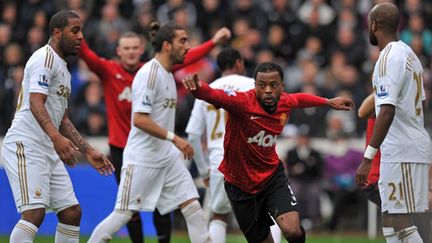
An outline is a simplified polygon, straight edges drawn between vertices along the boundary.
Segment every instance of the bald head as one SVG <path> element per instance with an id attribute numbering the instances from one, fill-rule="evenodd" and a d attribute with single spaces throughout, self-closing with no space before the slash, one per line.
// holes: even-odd
<path id="1" fill-rule="evenodd" d="M 385 33 L 394 34 L 397 32 L 399 23 L 399 11 L 397 7 L 393 4 L 391 3 L 382 3 L 374 6 L 370 12 L 369 19 L 370 22 L 375 22 L 379 30 Z"/>

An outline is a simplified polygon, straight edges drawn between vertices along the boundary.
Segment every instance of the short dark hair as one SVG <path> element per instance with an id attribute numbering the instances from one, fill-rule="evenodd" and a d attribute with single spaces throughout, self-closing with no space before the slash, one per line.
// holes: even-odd
<path id="1" fill-rule="evenodd" d="M 121 35 L 118 39 L 117 42 L 117 46 L 118 46 L 121 39 L 124 38 L 136 38 L 140 39 L 141 43 L 144 43 L 145 41 L 145 37 L 142 35 L 132 31 L 127 31 L 129 32 L 126 32 L 122 34 Z"/>
<path id="2" fill-rule="evenodd" d="M 69 10 L 62 10 L 64 11 L 60 11 L 54 14 L 50 19 L 48 27 L 50 37 L 52 35 L 55 28 L 57 28 L 61 30 L 63 30 L 68 24 L 69 19 L 74 18 L 80 18 L 78 14 L 73 11 Z"/>
<path id="3" fill-rule="evenodd" d="M 242 58 L 238 50 L 235 49 L 230 47 L 225 47 L 217 56 L 217 64 L 221 72 L 225 71 L 225 70 L 233 68 L 237 60 L 242 60 Z"/>
<path id="4" fill-rule="evenodd" d="M 282 69 L 281 66 L 275 63 L 271 62 L 264 62 L 260 64 L 259 64 L 256 68 L 253 76 L 256 81 L 257 74 L 258 72 L 262 72 L 267 73 L 277 71 L 279 74 L 282 81 L 283 81 L 284 77 L 284 74 Z"/>
<path id="5" fill-rule="evenodd" d="M 164 41 L 168 41 L 171 44 L 175 36 L 175 31 L 178 30 L 183 30 L 185 29 L 176 24 L 171 22 L 166 24 L 162 26 L 160 26 L 158 22 L 153 22 L 150 26 L 150 31 L 151 43 L 153 47 L 155 52 L 157 52 L 161 51 L 162 47 Z"/>

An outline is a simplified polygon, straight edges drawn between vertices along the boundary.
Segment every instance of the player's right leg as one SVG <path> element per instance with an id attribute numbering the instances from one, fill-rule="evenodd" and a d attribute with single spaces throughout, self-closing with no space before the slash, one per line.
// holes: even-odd
<path id="1" fill-rule="evenodd" d="M 2 154 L 5 169 L 13 194 L 18 211 L 21 215 L 21 218 L 14 228 L 10 236 L 10 243 L 33 242 L 39 227 L 42 223 L 45 215 L 45 209 L 49 203 L 50 198 L 49 181 L 49 175 L 46 156 L 44 152 L 39 149 L 22 142 L 3 143 Z"/>
<path id="2" fill-rule="evenodd" d="M 142 229 L 142 221 L 139 212 L 135 212 L 137 213 L 134 213 L 131 219 L 127 224 L 127 228 L 132 242 L 135 243 L 142 243 L 144 240 L 144 235 Z M 118 146 L 109 145 L 110 149 L 110 160 L 114 166 L 115 170 L 115 176 L 117 184 L 121 183 L 120 182 L 120 177 L 122 169 L 123 159 L 123 154 L 124 148 L 116 147 Z"/>
<path id="3" fill-rule="evenodd" d="M 99 243 L 109 241 L 118 230 L 129 221 L 134 213 L 141 211 L 146 211 L 150 212 L 154 210 L 162 190 L 164 178 L 163 172 L 163 168 L 151 168 L 142 166 L 127 164 L 129 165 L 123 165 L 121 179 L 118 190 L 116 203 L 114 211 L 95 228 L 88 242 L 93 243 Z"/>
<path id="4" fill-rule="evenodd" d="M 132 179 L 138 177 L 134 172 L 135 166 L 131 165 L 123 167 L 121 171 L 122 174 L 118 190 L 116 203 L 115 208 L 111 214 L 106 217 L 103 221 L 99 223 L 93 231 L 89 240 L 88 243 L 101 243 L 106 242 L 111 240 L 113 235 L 123 226 L 128 222 L 129 222 L 135 212 L 138 212 L 138 210 L 132 210 L 128 207 L 131 200 L 131 191 L 132 187 L 136 189 L 139 184 L 134 185 L 135 181 Z"/>

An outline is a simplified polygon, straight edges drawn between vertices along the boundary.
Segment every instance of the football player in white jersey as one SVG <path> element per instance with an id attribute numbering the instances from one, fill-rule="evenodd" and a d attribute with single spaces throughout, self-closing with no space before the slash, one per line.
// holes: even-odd
<path id="1" fill-rule="evenodd" d="M 369 14 L 369 33 L 371 45 L 377 45 L 381 51 L 379 58 L 375 66 L 372 78 L 373 86 L 375 93 L 375 103 L 376 121 L 371 140 L 365 152 L 363 161 L 358 170 L 356 179 L 358 184 L 363 186 L 366 181 L 372 158 L 380 147 L 381 153 L 380 178 L 378 184 L 382 202 L 381 209 L 384 217 L 390 217 L 391 225 L 383 225 L 383 233 L 386 238 L 387 242 L 396 242 L 419 243 L 423 242 L 411 218 L 411 214 L 425 212 L 428 208 L 428 172 L 431 155 L 431 142 L 428 134 L 424 127 L 424 107 L 425 93 L 423 89 L 423 81 L 422 77 L 423 71 L 420 61 L 409 46 L 397 39 L 397 32 L 399 21 L 399 9 L 391 3 L 382 3 L 373 7 Z"/>
<path id="2" fill-rule="evenodd" d="M 138 72 L 134 79 L 132 87 L 132 126 L 124 152 L 124 158 L 117 199 L 114 211 L 97 226 L 93 232 L 89 242 L 94 243 L 105 242 L 111 239 L 111 236 L 130 220 L 133 213 L 139 211 L 154 211 L 156 207 L 162 215 L 166 214 L 179 207 L 185 218 L 190 239 L 194 243 L 210 242 L 210 238 L 199 202 L 197 190 L 190 174 L 183 162 L 182 158 L 191 159 L 193 155 L 193 148 L 188 142 L 173 133 L 174 129 L 176 103 L 177 97 L 175 80 L 171 71 L 174 65 L 183 63 L 186 54 L 188 50 L 188 38 L 185 30 L 180 26 L 170 23 L 161 27 L 156 22 L 151 25 L 152 45 L 156 53 L 155 57 L 144 65 Z"/>
<path id="3" fill-rule="evenodd" d="M 91 147 L 80 135 L 69 119 L 67 113 L 67 106 L 71 88 L 71 77 L 64 58 L 70 55 L 77 55 L 82 37 L 82 24 L 78 15 L 71 11 L 60 11 L 51 18 L 49 24 L 50 39 L 46 45 L 35 52 L 28 61 L 25 67 L 21 92 L 18 99 L 17 110 L 12 124 L 5 137 L 2 152 L 5 168 L 13 193 L 17 209 L 21 214 L 21 218 L 14 228 L 10 236 L 10 243 L 32 242 L 44 218 L 46 211 L 51 210 L 56 213 L 59 221 L 55 237 L 55 242 L 78 242 L 81 213 L 81 209 L 74 193 L 70 178 L 63 163 L 73 166 L 77 161 L 74 153 L 78 150 L 86 155 L 87 160 L 102 174 L 106 175 L 111 174 L 114 168 L 104 155 Z"/>
<path id="4" fill-rule="evenodd" d="M 188 134 L 188 138 L 194 150 L 194 160 L 201 177 L 203 178 L 210 191 L 210 208 L 212 215 L 209 226 L 209 230 L 213 243 L 224 243 L 226 239 L 227 216 L 231 209 L 229 201 L 224 188 L 224 179 L 223 175 L 218 169 L 224 154 L 223 144 L 227 115 L 226 111 L 222 109 L 218 109 L 204 101 L 196 99 L 186 130 Z M 223 77 L 221 77 L 210 84 L 212 88 L 223 89 L 227 92 L 235 91 L 247 91 L 255 88 L 254 79 L 244 76 L 245 70 L 244 61 L 239 52 L 232 48 L 225 48 L 217 55 L 217 63 Z M 201 144 L 201 138 L 205 135 L 209 154 L 208 158 L 210 167 L 206 161 Z M 272 234 L 275 242 L 280 242 L 281 236 L 281 232 L 276 224 L 272 228 Z"/>

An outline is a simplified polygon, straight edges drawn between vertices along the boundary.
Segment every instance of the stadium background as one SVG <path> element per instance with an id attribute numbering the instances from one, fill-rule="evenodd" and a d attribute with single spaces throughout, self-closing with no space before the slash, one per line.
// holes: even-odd
<path id="1" fill-rule="evenodd" d="M 382 1 L 356 0 L 233 0 L 163 0 L 18 0 L 12 1 L 0 0 L 0 137 L 5 134 L 13 117 L 25 63 L 32 53 L 48 41 L 47 24 L 51 15 L 61 9 L 75 9 L 85 22 L 84 36 L 91 48 L 101 56 L 114 59 L 116 42 L 121 33 L 131 30 L 147 36 L 147 28 L 153 19 L 164 23 L 171 20 L 188 29 L 191 45 L 195 46 L 211 37 L 215 30 L 223 26 L 229 27 L 233 33 L 230 44 L 241 52 L 246 61 L 247 74 L 251 75 L 257 63 L 269 60 L 279 63 L 284 69 L 287 92 L 308 92 L 327 97 L 342 95 L 352 97 L 358 106 L 370 91 L 370 75 L 380 50 L 368 44 L 367 14 L 372 5 Z M 326 158 L 341 147 L 349 147 L 361 152 L 366 122 L 356 118 L 356 111 L 343 113 L 324 110 L 307 109 L 293 112 L 285 131 L 282 145 L 278 149 L 283 159 L 294 142 L 299 126 L 306 124 L 315 146 Z M 105 149 L 107 131 L 105 116 L 106 112 L 100 82 L 77 57 L 67 58 L 72 77 L 72 94 L 70 102 L 71 118 L 81 133 L 87 136 L 99 147 Z M 432 1 L 428 0 L 394 1 L 401 9 L 400 39 L 411 46 L 424 65 L 424 80 L 428 104 L 431 105 L 430 93 L 432 82 L 431 66 L 432 40 Z M 89 210 L 84 209 L 83 220 L 83 233 L 89 232 L 100 219 L 110 211 L 114 203 L 115 187 L 114 179 L 98 177 L 84 165 L 70 171 L 78 197 L 84 206 L 88 204 Z M 0 234 L 8 234 L 17 220 L 14 206 L 4 171 L 0 170 Z M 220 75 L 215 64 L 216 48 L 211 54 L 175 74 L 178 82 L 186 73 L 197 72 L 205 80 L 209 82 Z M 194 99 L 179 85 L 176 125 L 176 133 L 183 135 Z M 322 184 L 328 186 L 320 192 L 329 195 L 328 205 L 332 205 L 332 190 L 336 190 L 324 166 L 322 173 Z M 359 224 L 348 227 L 342 223 L 337 229 L 365 232 L 366 227 L 361 218 Z M 146 43 L 146 51 L 142 58 L 143 62 L 149 60 L 153 55 L 150 44 Z M 44 224 L 41 233 L 52 234 L 54 227 Z M 425 122 L 430 131 L 432 113 L 427 112 Z M 154 233 L 152 226 L 146 219 L 146 232 Z M 341 222 L 350 222 L 350 215 L 344 215 Z M 324 222 L 322 226 L 313 230 L 327 231 Z M 56 219 L 47 217 L 53 225 Z M 360 209 L 367 203 L 362 200 Z"/>

